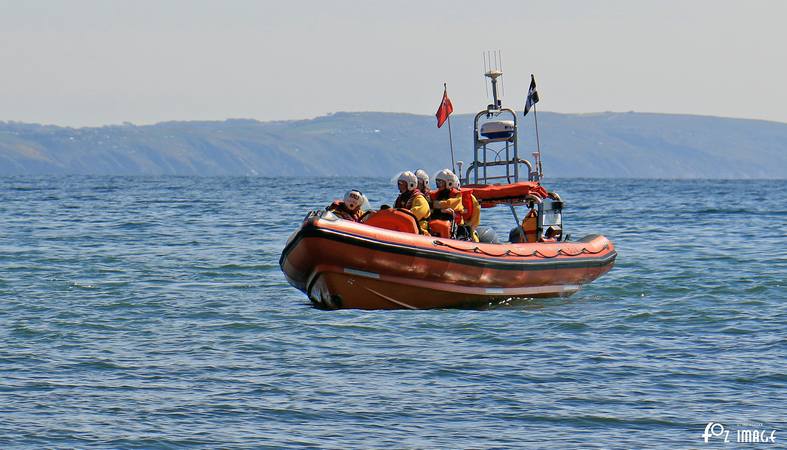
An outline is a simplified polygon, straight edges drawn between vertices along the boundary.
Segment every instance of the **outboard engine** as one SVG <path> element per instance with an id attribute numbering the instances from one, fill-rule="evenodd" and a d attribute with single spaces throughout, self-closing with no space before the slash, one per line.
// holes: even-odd
<path id="1" fill-rule="evenodd" d="M 480 226 L 476 228 L 476 233 L 479 239 L 479 242 L 483 243 L 500 244 L 497 238 L 496 233 L 491 227 L 486 227 Z"/>

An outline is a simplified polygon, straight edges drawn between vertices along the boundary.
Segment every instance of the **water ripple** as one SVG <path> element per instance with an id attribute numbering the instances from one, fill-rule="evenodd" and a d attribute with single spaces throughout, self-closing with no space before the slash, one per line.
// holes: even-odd
<path id="1" fill-rule="evenodd" d="M 774 232 L 756 239 L 743 239 L 745 230 L 787 229 L 787 216 L 782 209 L 768 210 L 759 200 L 765 191 L 775 198 L 787 198 L 787 183 L 780 181 L 554 180 L 549 184 L 567 200 L 566 220 L 574 237 L 601 231 L 613 240 L 620 255 L 614 270 L 568 299 L 519 299 L 477 310 L 411 311 L 319 311 L 287 284 L 278 267 L 279 252 L 307 208 L 324 206 L 349 188 L 342 179 L 305 180 L 249 178 L 134 177 L 0 177 L 0 335 L 4 340 L 0 353 L 0 440 L 4 448 L 384 448 L 696 448 L 707 422 L 755 423 L 784 432 L 787 409 L 780 400 L 787 385 L 783 367 L 787 354 L 785 284 L 787 277 L 787 236 Z M 384 179 L 357 180 L 374 204 L 393 201 L 395 188 Z M 484 219 L 504 235 L 512 220 L 500 211 L 484 211 Z M 597 192 L 618 192 L 626 199 L 600 197 Z"/>

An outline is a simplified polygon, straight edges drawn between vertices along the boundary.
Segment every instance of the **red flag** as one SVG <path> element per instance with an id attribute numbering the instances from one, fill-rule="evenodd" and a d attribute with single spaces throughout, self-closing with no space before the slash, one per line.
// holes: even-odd
<path id="1" fill-rule="evenodd" d="M 445 88 L 441 103 L 436 113 L 437 123 L 437 127 L 440 128 L 444 123 L 447 119 L 449 115 L 453 112 L 453 107 L 451 102 L 447 95 L 447 90 Z"/>

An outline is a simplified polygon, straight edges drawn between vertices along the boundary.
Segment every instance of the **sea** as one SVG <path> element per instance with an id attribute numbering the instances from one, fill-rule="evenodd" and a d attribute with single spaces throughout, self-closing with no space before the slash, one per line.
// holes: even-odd
<path id="1" fill-rule="evenodd" d="M 398 189 L 386 178 L 152 177 L 0 177 L 0 448 L 206 449 L 313 448 L 494 449 L 785 448 L 787 433 L 787 180 L 713 180 L 545 179 L 545 184 L 565 200 L 565 227 L 574 240 L 598 232 L 614 241 L 618 254 L 614 269 L 569 298 L 520 300 L 476 309 L 408 311 L 318 310 L 284 279 L 278 260 L 287 239 L 310 210 L 321 209 L 353 187 L 364 191 L 373 207 L 394 202 Z M 493 226 L 503 241 L 514 222 L 508 209 L 483 210 L 482 224 Z"/>

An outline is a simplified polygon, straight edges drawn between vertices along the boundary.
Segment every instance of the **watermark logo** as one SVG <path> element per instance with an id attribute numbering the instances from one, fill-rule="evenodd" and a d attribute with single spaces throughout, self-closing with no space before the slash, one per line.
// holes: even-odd
<path id="1" fill-rule="evenodd" d="M 776 443 L 776 429 L 771 429 L 763 428 L 762 424 L 744 424 L 733 430 L 718 422 L 709 422 L 706 426 L 702 437 L 705 443 L 709 443 L 713 440 L 720 440 L 726 443 L 732 442 L 741 443 Z"/>
<path id="2" fill-rule="evenodd" d="M 729 442 L 729 431 L 720 423 L 713 422 L 709 422 L 705 427 L 705 431 L 702 436 L 705 443 L 708 443 L 710 438 L 723 437 L 725 442 Z"/>

